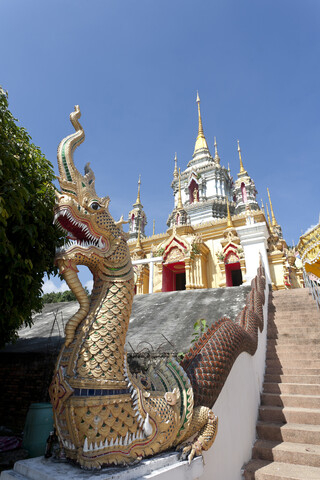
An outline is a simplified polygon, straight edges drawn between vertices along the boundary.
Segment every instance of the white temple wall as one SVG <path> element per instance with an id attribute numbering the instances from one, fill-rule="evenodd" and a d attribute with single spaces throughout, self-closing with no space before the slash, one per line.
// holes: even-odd
<path id="1" fill-rule="evenodd" d="M 234 364 L 225 384 L 213 408 L 214 413 L 219 417 L 219 425 L 217 438 L 209 451 L 204 453 L 204 473 L 199 480 L 243 480 L 241 471 L 244 464 L 250 460 L 252 455 L 252 447 L 256 438 L 256 425 L 264 376 L 266 351 L 267 335 L 268 301 L 269 287 L 266 281 L 265 296 L 266 300 L 263 308 L 264 318 L 264 331 L 258 333 L 258 347 L 254 357 L 244 352 L 239 356 Z"/>
<path id="2" fill-rule="evenodd" d="M 259 254 L 261 254 L 263 262 L 265 266 L 265 270 L 267 283 L 271 283 L 271 280 L 267 252 L 267 240 L 269 235 L 266 224 L 262 222 L 252 224 L 239 227 L 236 230 L 241 242 L 241 246 L 244 251 L 246 267 L 246 276 L 245 281 L 250 282 L 255 277 L 259 263 Z"/>
<path id="3" fill-rule="evenodd" d="M 216 185 L 216 180 L 214 176 L 209 179 L 207 179 L 207 187 L 206 196 L 209 197 L 213 196 L 217 194 Z"/>

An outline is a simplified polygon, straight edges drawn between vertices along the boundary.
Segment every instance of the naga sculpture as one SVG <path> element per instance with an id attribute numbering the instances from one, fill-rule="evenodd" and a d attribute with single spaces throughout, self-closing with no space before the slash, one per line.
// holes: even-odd
<path id="1" fill-rule="evenodd" d="M 128 366 L 124 347 L 134 293 L 133 271 L 126 236 L 122 229 L 123 219 L 116 223 L 108 211 L 109 197 L 99 198 L 95 191 L 95 177 L 88 163 L 82 176 L 73 163 L 73 151 L 84 141 L 84 132 L 79 122 L 80 112 L 78 105 L 70 117 L 76 132 L 62 140 L 58 148 L 59 178 L 61 193 L 56 193 L 55 223 L 66 232 L 68 242 L 56 253 L 56 262 L 69 287 L 75 294 L 80 306 L 79 311 L 67 322 L 65 343 L 59 355 L 49 392 L 54 412 L 54 420 L 58 437 L 67 457 L 85 468 L 98 468 L 109 465 L 131 463 L 147 456 L 182 445 L 190 461 L 213 444 L 217 431 L 218 421 L 211 408 L 235 359 L 241 351 L 255 352 L 258 327 L 262 328 L 262 312 L 264 281 L 262 269 L 256 280 L 246 306 L 236 324 L 227 319 L 222 319 L 207 332 L 187 355 L 181 365 L 173 358 L 150 367 L 146 375 L 132 375 Z M 77 265 L 86 265 L 93 274 L 94 283 L 90 301 L 77 276 Z"/>

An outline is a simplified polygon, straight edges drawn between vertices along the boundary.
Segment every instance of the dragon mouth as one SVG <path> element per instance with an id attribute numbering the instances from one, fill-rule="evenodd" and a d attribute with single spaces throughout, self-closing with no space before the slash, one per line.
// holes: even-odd
<path id="1" fill-rule="evenodd" d="M 96 233 L 91 231 L 89 224 L 75 217 L 71 211 L 71 209 L 67 207 L 63 207 L 55 212 L 53 223 L 57 225 L 66 235 L 68 240 L 65 244 L 57 249 L 56 253 L 63 253 L 74 247 L 80 247 L 86 249 L 94 247 L 100 250 L 106 250 L 106 243 L 104 239 Z"/>

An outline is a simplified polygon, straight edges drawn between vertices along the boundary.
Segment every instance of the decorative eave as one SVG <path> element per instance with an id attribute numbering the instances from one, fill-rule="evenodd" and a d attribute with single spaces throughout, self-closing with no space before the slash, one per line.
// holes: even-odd
<path id="1" fill-rule="evenodd" d="M 297 248 L 301 257 L 302 263 L 306 270 L 313 273 L 319 277 L 320 277 L 320 222 L 316 226 L 311 229 L 301 236 Z"/>

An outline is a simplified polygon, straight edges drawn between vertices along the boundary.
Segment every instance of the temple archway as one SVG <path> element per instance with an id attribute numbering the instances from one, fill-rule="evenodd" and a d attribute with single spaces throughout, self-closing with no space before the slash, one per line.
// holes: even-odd
<path id="1" fill-rule="evenodd" d="M 185 262 L 178 262 L 176 263 L 172 263 L 163 265 L 162 288 L 162 292 L 179 291 L 186 289 L 186 281 Z"/>
<path id="2" fill-rule="evenodd" d="M 236 286 L 240 286 L 243 282 L 240 262 L 239 258 L 235 252 L 230 251 L 228 255 L 226 256 L 225 261 L 226 286 L 229 287 Z"/>

